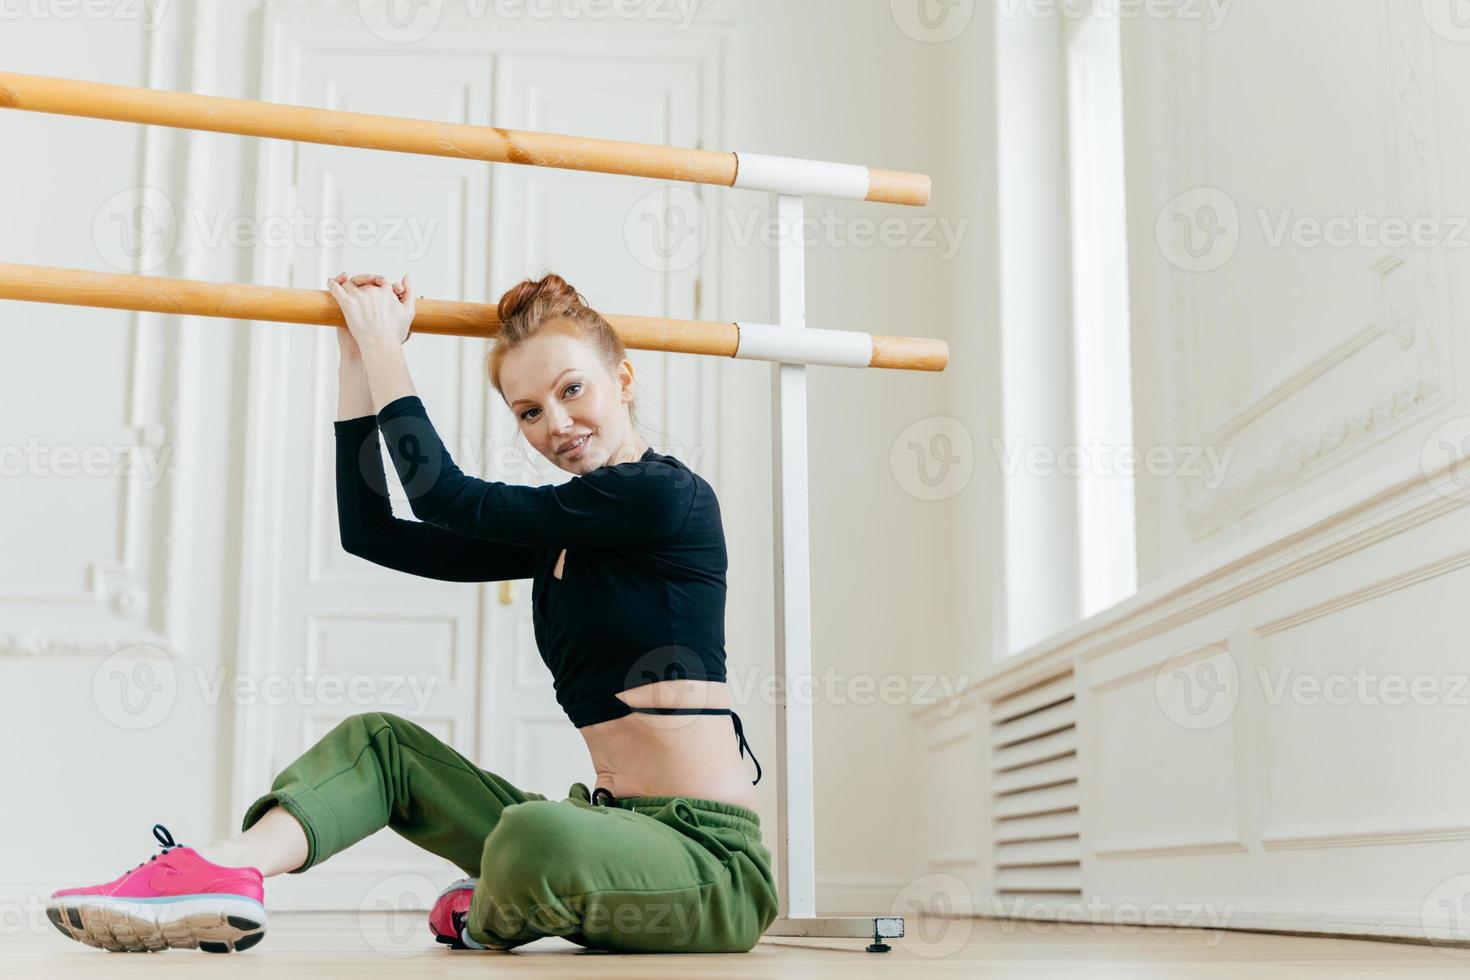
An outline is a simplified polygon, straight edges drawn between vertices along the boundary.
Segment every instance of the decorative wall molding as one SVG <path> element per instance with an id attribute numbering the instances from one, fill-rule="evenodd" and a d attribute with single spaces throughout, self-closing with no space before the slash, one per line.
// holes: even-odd
<path id="1" fill-rule="evenodd" d="M 480 23 L 499 31 L 519 28 L 544 30 L 552 19 L 559 29 L 607 30 L 615 27 L 669 30 L 671 24 L 684 31 L 683 10 L 692 9 L 692 27 L 733 23 L 735 0 L 638 0 L 639 17 L 614 16 L 615 4 L 596 4 L 582 0 L 587 10 L 607 9 L 605 15 L 548 17 L 535 11 L 560 9 L 539 0 L 418 0 L 419 6 L 438 10 L 438 23 L 459 31 Z M 340 28 L 343 17 L 360 18 L 363 0 L 264 0 L 264 7 L 271 16 L 290 16 L 300 21 L 311 17 L 332 18 Z M 575 11 L 580 6 L 574 2 L 568 9 Z M 389 0 L 375 0 L 380 7 Z"/>
<path id="2" fill-rule="evenodd" d="M 199 365 L 196 319 L 135 312 L 127 315 L 130 334 L 125 432 L 131 433 L 137 447 L 162 454 L 163 472 L 158 486 L 145 487 L 135 466 L 122 477 L 120 555 L 89 561 L 84 573 L 85 589 L 72 593 L 35 594 L 13 593 L 0 597 L 0 602 L 57 604 L 44 617 L 69 625 L 0 632 L 0 656 L 60 653 L 106 655 L 126 646 L 142 644 L 178 651 L 187 632 L 195 487 L 188 469 L 195 456 Z M 184 16 L 165 18 L 159 30 L 147 33 L 147 86 L 207 93 L 212 90 L 215 5 L 201 0 L 188 0 Z M 210 196 L 207 134 L 156 127 L 139 127 L 144 147 L 135 187 L 162 192 L 176 207 L 201 206 Z M 136 270 L 151 274 L 207 279 L 196 223 L 181 220 L 176 247 L 161 269 Z M 189 51 L 187 62 L 174 61 L 182 50 Z"/>
<path id="3" fill-rule="evenodd" d="M 87 655 L 103 657 L 131 647 L 159 648 L 172 656 L 178 656 L 178 652 L 162 634 L 147 631 L 103 633 L 96 631 L 72 631 L 49 628 L 39 628 L 31 630 L 14 630 L 0 632 L 0 656 Z"/>
<path id="4" fill-rule="evenodd" d="M 1246 843 L 1235 833 L 1226 832 L 1216 835 L 1181 834 L 1117 838 L 1101 842 L 1087 850 L 1089 854 L 1099 859 L 1115 859 L 1166 856 L 1179 856 L 1191 854 L 1217 854 L 1243 852 L 1248 850 Z"/>
<path id="5" fill-rule="evenodd" d="M 1253 436 L 1251 428 L 1267 412 L 1327 375 L 1382 336 L 1390 337 L 1398 349 L 1414 354 L 1393 376 L 1368 393 L 1355 392 L 1333 412 L 1307 421 L 1290 432 L 1254 432 L 1255 440 L 1274 440 L 1274 459 L 1212 490 L 1182 478 L 1178 482 L 1184 527 L 1196 541 L 1231 525 L 1271 500 L 1315 478 L 1447 402 L 1454 386 L 1450 365 L 1444 357 L 1446 276 L 1443 257 L 1434 250 L 1405 249 L 1385 252 L 1369 267 L 1381 283 L 1380 305 L 1365 316 L 1373 325 L 1327 348 L 1227 416 L 1208 424 L 1200 420 L 1194 393 L 1201 335 L 1213 328 L 1208 278 L 1160 264 L 1167 274 L 1176 424 L 1188 427 L 1176 436 L 1176 444 L 1218 445 L 1223 440 Z M 1388 67 L 1387 141 L 1397 168 L 1389 196 L 1401 218 L 1438 215 L 1440 161 L 1435 138 L 1435 98 L 1430 89 L 1431 30 L 1415 0 L 1378 0 L 1383 4 L 1385 63 Z M 1164 200 L 1186 189 L 1210 184 L 1203 146 L 1209 113 L 1195 110 L 1204 103 L 1200 30 L 1186 18 L 1175 18 L 1160 33 L 1166 139 Z"/>
<path id="6" fill-rule="evenodd" d="M 1470 505 L 1470 495 L 1445 496 L 1435 490 L 1430 478 L 1419 472 L 1417 460 L 1368 479 L 1230 545 L 1202 561 L 1143 588 L 1132 597 L 990 667 L 953 695 L 913 709 L 913 716 L 932 724 L 928 716 L 972 708 L 990 698 L 1023 688 L 1053 672 L 1067 668 L 1076 657 L 1091 659 L 1142 641 L 1428 523 Z"/>

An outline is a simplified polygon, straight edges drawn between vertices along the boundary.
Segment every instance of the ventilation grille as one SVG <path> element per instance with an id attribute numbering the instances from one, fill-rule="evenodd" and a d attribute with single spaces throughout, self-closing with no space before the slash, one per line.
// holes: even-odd
<path id="1" fill-rule="evenodd" d="M 1037 683 L 992 703 L 991 784 L 995 847 L 995 896 L 1004 905 L 1031 902 L 1053 903 L 1081 898 L 1080 821 L 1073 676 L 1069 673 Z"/>

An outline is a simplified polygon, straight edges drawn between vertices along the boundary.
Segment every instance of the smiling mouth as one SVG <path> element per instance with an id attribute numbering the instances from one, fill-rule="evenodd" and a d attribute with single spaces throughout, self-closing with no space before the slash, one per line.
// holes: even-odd
<path id="1" fill-rule="evenodd" d="M 557 454 L 565 454 L 572 451 L 585 444 L 590 437 L 590 433 L 581 437 L 575 441 L 559 450 Z"/>

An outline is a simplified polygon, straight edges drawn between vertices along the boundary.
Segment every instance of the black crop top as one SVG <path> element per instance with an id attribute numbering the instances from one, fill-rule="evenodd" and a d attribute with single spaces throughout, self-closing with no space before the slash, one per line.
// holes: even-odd
<path id="1" fill-rule="evenodd" d="M 603 466 L 556 486 L 522 486 L 468 477 L 454 463 L 415 394 L 390 401 L 374 416 L 335 421 L 337 502 L 341 543 L 346 551 L 378 564 L 420 576 L 463 583 L 533 578 L 532 615 L 538 650 L 551 672 L 557 701 L 577 728 L 633 713 L 730 713 L 743 755 L 748 748 L 738 715 L 729 709 L 634 708 L 613 695 L 627 689 L 669 679 L 725 680 L 724 624 L 727 551 L 718 502 L 711 486 L 676 458 L 647 450 L 639 460 Z M 417 522 L 393 516 L 377 437 L 380 431 Z M 551 573 L 564 548 L 562 579 Z"/>

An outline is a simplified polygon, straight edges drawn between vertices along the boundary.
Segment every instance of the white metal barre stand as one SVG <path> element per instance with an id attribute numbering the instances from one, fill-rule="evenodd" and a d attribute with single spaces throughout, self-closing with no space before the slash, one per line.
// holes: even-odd
<path id="1" fill-rule="evenodd" d="M 776 363 L 772 365 L 773 489 L 775 621 L 775 669 L 782 678 L 776 710 L 777 726 L 778 817 L 776 842 L 779 914 L 764 936 L 870 939 L 869 952 L 888 951 L 884 939 L 904 936 L 904 918 L 889 916 L 819 917 L 816 913 L 813 707 L 810 701 L 792 701 L 792 691 L 812 689 L 798 683 L 812 677 L 806 364 Z M 779 194 L 777 205 L 781 237 L 776 258 L 780 326 L 805 329 L 804 247 L 800 236 L 805 202 L 799 195 Z"/>

